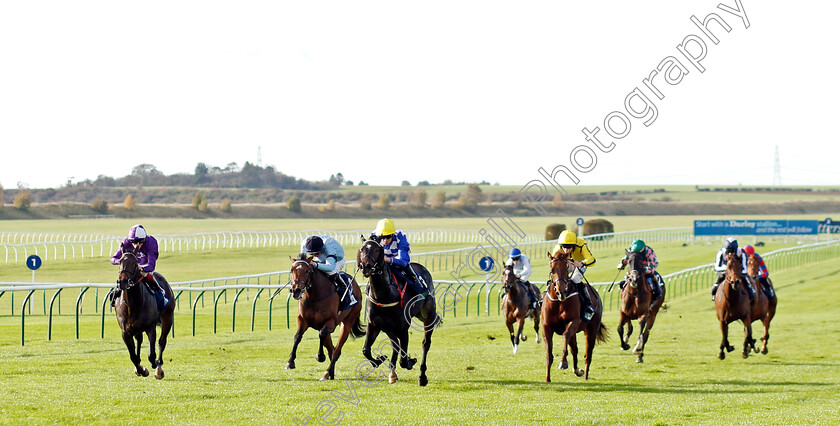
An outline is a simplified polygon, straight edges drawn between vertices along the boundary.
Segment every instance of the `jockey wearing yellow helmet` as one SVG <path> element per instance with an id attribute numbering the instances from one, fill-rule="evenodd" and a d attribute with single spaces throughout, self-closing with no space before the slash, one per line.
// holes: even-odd
<path id="1" fill-rule="evenodd" d="M 564 230 L 560 235 L 557 243 L 552 251 L 552 256 L 555 257 L 561 252 L 565 254 L 572 260 L 572 264 L 575 268 L 571 278 L 575 284 L 580 284 L 584 278 L 583 274 L 589 266 L 593 265 L 596 261 L 589 249 L 585 240 L 579 237 L 573 232 L 569 230 Z M 579 285 L 579 291 L 584 303 L 584 313 L 583 318 L 587 321 L 591 319 L 595 312 L 588 290 L 587 286 Z"/>
<path id="2" fill-rule="evenodd" d="M 394 223 L 391 219 L 386 218 L 379 221 L 372 235 L 383 247 L 385 255 L 385 262 L 389 263 L 394 270 L 399 274 L 403 275 L 407 282 L 419 295 L 419 300 L 423 300 L 428 293 L 428 289 L 422 279 L 414 271 L 410 265 L 410 245 L 406 236 L 401 230 L 396 230 Z"/>

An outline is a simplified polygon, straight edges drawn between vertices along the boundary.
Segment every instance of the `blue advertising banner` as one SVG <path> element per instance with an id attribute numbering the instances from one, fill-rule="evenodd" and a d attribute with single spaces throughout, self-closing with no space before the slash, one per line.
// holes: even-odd
<path id="1" fill-rule="evenodd" d="M 788 235 L 817 234 L 820 229 L 820 223 L 816 220 L 694 220 L 694 235 Z"/>

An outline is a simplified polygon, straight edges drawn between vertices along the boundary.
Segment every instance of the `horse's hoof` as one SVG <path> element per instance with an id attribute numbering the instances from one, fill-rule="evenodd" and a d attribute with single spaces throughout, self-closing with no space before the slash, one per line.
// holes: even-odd
<path id="1" fill-rule="evenodd" d="M 559 369 L 568 369 L 568 363 L 564 361 L 559 365 Z"/>
<path id="2" fill-rule="evenodd" d="M 513 347 L 513 353 L 515 356 L 518 352 L 518 347 L 519 346 L 515 345 Z"/>
<path id="3" fill-rule="evenodd" d="M 644 363 L 643 358 L 643 354 L 639 354 L 638 359 L 637 357 L 636 363 Z"/>
<path id="4" fill-rule="evenodd" d="M 539 344 L 541 343 L 541 340 L 539 336 L 537 336 L 536 339 L 536 343 Z"/>
<path id="5" fill-rule="evenodd" d="M 638 354 L 642 353 L 642 350 L 639 345 L 638 345 L 634 348 L 633 353 Z"/>
<path id="6" fill-rule="evenodd" d="M 316 355 L 316 358 L 317 362 L 321 363 L 325 361 L 326 360 L 326 356 L 324 354 L 320 353 Z"/>
<path id="7" fill-rule="evenodd" d="M 621 344 L 621 349 L 626 351 L 627 350 L 631 347 L 629 346 L 631 345 L 624 343 Z"/>
<path id="8" fill-rule="evenodd" d="M 296 367 L 294 362 L 293 361 L 289 361 L 286 366 L 286 369 L 295 369 Z"/>
<path id="9" fill-rule="evenodd" d="M 155 377 L 158 381 L 159 380 L 163 379 L 165 375 L 163 370 L 161 369 L 163 368 L 158 367 L 156 370 Z"/>
<path id="10" fill-rule="evenodd" d="M 745 359 L 749 357 L 749 350 L 746 351 L 742 353 L 742 358 L 744 358 Z"/>
<path id="11" fill-rule="evenodd" d="M 579 377 L 585 376 L 583 375 L 585 374 L 584 370 L 576 369 L 575 371 L 575 375 Z"/>
<path id="12" fill-rule="evenodd" d="M 755 353 L 759 353 L 760 351 L 760 349 L 756 347 L 753 347 L 753 352 Z"/>
<path id="13" fill-rule="evenodd" d="M 722 350 L 717 357 L 721 360 L 724 360 L 725 358 L 725 354 Z"/>
<path id="14" fill-rule="evenodd" d="M 398 381 L 398 377 L 394 374 L 393 374 L 389 376 L 389 384 L 392 384 Z"/>
<path id="15" fill-rule="evenodd" d="M 149 374 L 149 370 L 144 367 L 140 367 L 141 369 L 139 372 L 135 371 L 138 376 L 147 377 Z"/>
<path id="16" fill-rule="evenodd" d="M 766 355 L 768 352 L 768 350 L 765 346 L 761 351 L 761 353 Z"/>
<path id="17" fill-rule="evenodd" d="M 735 350 L 734 346 L 727 346 L 726 348 L 728 352 L 731 352 Z"/>
<path id="18" fill-rule="evenodd" d="M 335 379 L 331 376 L 330 376 L 329 372 L 325 372 L 325 374 L 318 380 L 321 381 L 332 380 Z"/>
<path id="19" fill-rule="evenodd" d="M 523 334 L 522 336 L 521 334 L 520 340 L 523 341 L 527 341 L 527 336 Z"/>
<path id="20" fill-rule="evenodd" d="M 546 377 L 545 381 L 546 383 L 550 383 L 551 381 L 552 380 L 548 377 Z"/>
<path id="21" fill-rule="evenodd" d="M 411 370 L 416 363 L 417 361 L 417 359 L 411 358 L 410 357 L 407 363 L 407 367 L 404 369 Z"/>
<path id="22" fill-rule="evenodd" d="M 428 380 L 426 376 L 424 375 L 425 376 L 420 376 L 419 381 L 419 385 L 421 386 L 425 386 L 428 384 Z"/>

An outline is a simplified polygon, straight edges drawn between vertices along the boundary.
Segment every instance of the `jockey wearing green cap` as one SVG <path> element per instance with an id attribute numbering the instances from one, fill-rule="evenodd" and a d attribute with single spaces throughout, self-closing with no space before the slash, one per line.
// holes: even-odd
<path id="1" fill-rule="evenodd" d="M 652 292 L 652 298 L 651 302 L 658 300 L 662 294 L 660 286 L 664 286 L 664 281 L 661 276 L 656 270 L 658 263 L 657 257 L 653 249 L 648 246 L 641 240 L 637 240 L 633 242 L 628 250 L 630 252 L 641 253 L 642 257 L 641 265 L 644 271 L 646 281 L 649 285 Z M 620 270 L 626 266 L 629 260 L 629 255 L 625 254 L 616 268 Z M 625 282 L 622 282 L 619 287 L 623 289 Z"/>

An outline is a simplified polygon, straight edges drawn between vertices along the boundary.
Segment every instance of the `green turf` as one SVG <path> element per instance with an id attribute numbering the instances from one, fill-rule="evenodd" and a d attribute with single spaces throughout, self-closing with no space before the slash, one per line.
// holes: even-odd
<path id="1" fill-rule="evenodd" d="M 449 318 L 436 330 L 429 361 L 429 387 L 417 386 L 418 371 L 397 370 L 401 380 L 392 386 L 380 381 L 368 388 L 349 378 L 354 367 L 363 363 L 360 340 L 350 340 L 338 365 L 336 382 L 318 382 L 324 367 L 312 358 L 316 350 L 315 332 L 309 331 L 300 347 L 296 370 L 283 370 L 290 349 L 292 331 L 277 327 L 269 332 L 261 324 L 255 332 L 221 330 L 214 335 L 205 327 L 197 337 L 189 336 L 183 316 L 179 316 L 176 333 L 165 354 L 167 377 L 161 381 L 135 377 L 110 314 L 105 339 L 98 339 L 98 321 L 86 320 L 80 341 L 63 335 L 49 342 L 37 337 L 22 347 L 16 340 L 19 324 L 7 317 L 0 319 L 0 359 L 3 367 L 0 412 L 3 424 L 138 423 L 218 424 L 267 423 L 294 424 L 294 418 L 315 417 L 318 404 L 333 401 L 347 424 L 457 423 L 462 424 L 542 424 L 549 422 L 580 424 L 833 424 L 840 413 L 836 400 L 840 386 L 840 330 L 836 325 L 836 304 L 830 295 L 840 274 L 835 262 L 828 261 L 775 274 L 780 304 L 771 332 L 770 354 L 741 359 L 736 350 L 723 361 L 716 359 L 720 335 L 713 307 L 705 290 L 669 302 L 670 309 L 659 317 L 647 347 L 645 364 L 635 364 L 633 354 L 620 351 L 614 329 L 618 320 L 614 310 L 604 317 L 613 339 L 596 347 L 590 381 L 584 381 L 568 371 L 552 370 L 553 383 L 544 383 L 544 345 L 534 343 L 532 330 L 515 357 L 500 317 Z M 414 332 L 409 353 L 416 357 L 420 338 Z M 731 327 L 730 339 L 740 343 L 738 326 Z M 348 394 L 351 385 L 356 391 L 355 397 L 337 395 Z M 61 328 L 73 327 L 65 316 Z M 559 339 L 555 339 L 555 352 L 561 351 Z"/>

